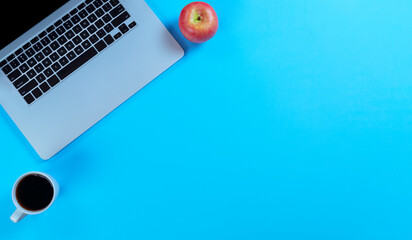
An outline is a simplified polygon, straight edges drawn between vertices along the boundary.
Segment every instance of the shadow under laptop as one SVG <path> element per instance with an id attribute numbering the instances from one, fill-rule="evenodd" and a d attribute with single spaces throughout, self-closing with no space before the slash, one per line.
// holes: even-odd
<path id="1" fill-rule="evenodd" d="M 56 180 L 59 183 L 60 189 L 59 195 L 63 196 L 71 192 L 75 192 L 77 187 L 88 181 L 89 172 L 93 170 L 93 158 L 87 154 L 87 151 L 83 151 L 76 149 L 70 149 L 73 151 L 65 151 L 65 149 L 60 153 L 59 153 L 48 162 L 45 172 L 51 174 Z M 71 146 L 75 148 L 78 146 Z"/>
<path id="2" fill-rule="evenodd" d="M 184 37 L 180 30 L 178 23 L 178 19 L 177 19 L 171 23 L 165 23 L 165 25 L 168 30 L 185 51 L 185 54 L 187 54 L 196 49 L 200 47 L 200 44 L 195 43 L 191 42 Z"/>
<path id="3" fill-rule="evenodd" d="M 19 142 L 22 147 L 21 148 L 22 151 L 26 151 L 27 155 L 28 153 L 32 159 L 36 159 L 40 162 L 43 161 L 37 154 L 30 144 L 19 129 L 18 128 L 13 121 L 2 107 L 0 105 L 0 123 L 3 122 L 5 126 L 9 127 L 9 130 L 12 131 L 13 135 L 16 136 L 17 141 Z"/>

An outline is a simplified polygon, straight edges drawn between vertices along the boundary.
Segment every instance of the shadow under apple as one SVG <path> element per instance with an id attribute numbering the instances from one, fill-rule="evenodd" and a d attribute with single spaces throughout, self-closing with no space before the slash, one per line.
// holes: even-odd
<path id="1" fill-rule="evenodd" d="M 178 23 L 178 19 L 175 19 L 175 21 L 167 23 L 165 23 L 165 26 L 168 30 L 181 46 L 184 50 L 186 55 L 187 54 L 191 52 L 191 51 L 196 49 L 200 47 L 201 44 L 191 42 L 184 37 L 180 30 Z"/>

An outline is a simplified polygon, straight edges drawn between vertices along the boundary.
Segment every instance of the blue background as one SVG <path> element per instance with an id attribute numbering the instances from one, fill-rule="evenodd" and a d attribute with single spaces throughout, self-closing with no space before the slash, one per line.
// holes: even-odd
<path id="1" fill-rule="evenodd" d="M 412 145 L 411 141 L 412 125 L 412 2 L 408 0 L 379 1 L 365 0 L 279 0 L 275 1 L 251 0 L 208 0 L 218 13 L 220 24 L 219 32 L 210 42 L 200 45 L 190 43 L 181 36 L 177 22 L 180 11 L 189 1 L 147 0 L 150 6 L 186 50 L 184 58 L 52 159 L 43 163 L 4 111 L 0 109 L 0 239 L 216 239 L 398 239 L 412 239 Z M 27 217 L 16 225 L 8 219 L 14 210 L 11 195 L 12 184 L 21 174 L 33 170 L 45 171 L 53 175 L 61 185 L 61 194 L 53 206 L 43 214 Z"/>

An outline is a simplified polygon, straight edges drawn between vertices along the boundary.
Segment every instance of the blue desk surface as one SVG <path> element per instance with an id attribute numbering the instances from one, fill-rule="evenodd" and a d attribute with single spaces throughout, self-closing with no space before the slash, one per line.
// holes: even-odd
<path id="1" fill-rule="evenodd" d="M 177 22 L 180 11 L 189 1 L 147 0 L 150 6 L 186 50 L 186 56 L 179 62 L 52 159 L 43 163 L 3 110 L 0 110 L 0 239 L 200 239 L 345 239 L 412 239 L 412 66 L 412 1 L 333 0 L 308 1 L 292 0 L 265 1 L 261 0 L 226 1 L 210 0 L 220 18 L 220 28 L 215 38 L 204 45 L 191 44 L 181 36 Z M 30 170 L 44 171 L 53 175 L 61 185 L 61 194 L 53 206 L 43 214 L 26 218 L 16 225 L 8 219 L 15 209 L 11 200 L 11 187 L 18 176 Z"/>

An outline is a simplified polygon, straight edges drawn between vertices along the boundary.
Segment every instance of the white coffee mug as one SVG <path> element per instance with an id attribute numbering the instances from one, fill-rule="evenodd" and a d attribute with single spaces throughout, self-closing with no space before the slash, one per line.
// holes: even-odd
<path id="1" fill-rule="evenodd" d="M 55 200 L 59 192 L 59 186 L 55 179 L 49 175 L 45 173 L 34 171 L 33 172 L 29 172 L 24 174 L 17 179 L 13 187 L 12 192 L 12 198 L 13 202 L 16 207 L 17 208 L 13 214 L 10 218 L 14 223 L 18 222 L 26 216 L 29 215 L 33 215 L 41 213 L 48 209 L 53 203 Z M 32 211 L 24 208 L 19 202 L 16 195 L 17 188 L 22 180 L 29 175 L 39 175 L 44 178 L 48 180 L 53 189 L 53 195 L 51 200 L 49 204 L 45 207 L 36 211 Z"/>

